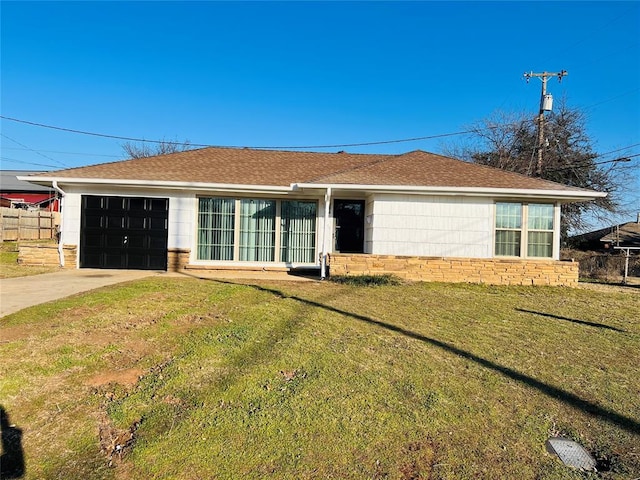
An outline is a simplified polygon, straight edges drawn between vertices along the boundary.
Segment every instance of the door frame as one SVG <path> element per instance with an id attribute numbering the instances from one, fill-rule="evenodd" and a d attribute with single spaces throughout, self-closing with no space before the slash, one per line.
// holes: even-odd
<path id="1" fill-rule="evenodd" d="M 365 210 L 366 204 L 364 199 L 339 199 L 337 198 L 333 200 L 333 217 L 334 221 L 333 242 L 333 251 L 336 253 L 364 253 L 365 237 Z M 358 206 L 355 208 L 349 208 L 349 205 Z M 348 237 L 345 239 L 344 233 L 347 232 Z"/>
<path id="2" fill-rule="evenodd" d="M 152 270 L 168 270 L 168 233 L 169 197 L 158 197 L 82 194 L 81 198 L 79 268 L 86 268 Z M 87 205 L 92 200 L 98 200 L 98 205 L 92 206 Z M 121 201 L 120 206 L 112 206 L 108 203 Z M 165 202 L 164 206 L 157 207 L 157 202 Z M 142 203 L 142 208 L 133 205 Z M 96 210 L 88 213 L 87 210 Z M 93 237 L 89 242 L 89 236 Z"/>

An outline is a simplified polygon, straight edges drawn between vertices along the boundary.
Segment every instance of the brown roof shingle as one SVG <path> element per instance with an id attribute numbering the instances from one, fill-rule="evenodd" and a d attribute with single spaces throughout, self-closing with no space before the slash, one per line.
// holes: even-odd
<path id="1" fill-rule="evenodd" d="M 289 186 L 296 183 L 378 185 L 433 187 L 469 187 L 580 191 L 584 190 L 454 159 L 418 150 L 398 155 L 301 152 L 210 147 L 165 155 L 134 159 L 70 169 L 39 175 L 45 177 L 87 179 L 188 182 L 236 185 Z"/>

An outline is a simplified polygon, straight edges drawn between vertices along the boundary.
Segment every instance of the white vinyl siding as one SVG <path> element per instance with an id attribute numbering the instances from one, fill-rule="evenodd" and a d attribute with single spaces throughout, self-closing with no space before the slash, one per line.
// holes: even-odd
<path id="1" fill-rule="evenodd" d="M 493 212 L 494 202 L 490 199 L 479 199 L 460 197 L 389 194 L 374 194 L 367 198 L 365 214 L 365 253 L 382 255 L 420 256 L 435 257 L 488 258 L 493 257 Z"/>

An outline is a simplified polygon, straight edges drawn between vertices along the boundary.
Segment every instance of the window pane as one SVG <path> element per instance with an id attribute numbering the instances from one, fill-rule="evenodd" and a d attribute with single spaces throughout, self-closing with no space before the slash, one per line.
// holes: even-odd
<path id="1" fill-rule="evenodd" d="M 281 210 L 281 251 L 280 260 L 284 262 L 313 263 L 315 255 L 316 223 L 316 202 L 290 201 L 282 201 Z"/>
<path id="2" fill-rule="evenodd" d="M 520 256 L 520 247 L 521 231 L 511 231 L 497 230 L 496 235 L 495 254 L 498 256 Z"/>
<path id="3" fill-rule="evenodd" d="M 199 198 L 198 221 L 198 237 L 197 258 L 200 260 L 233 260 L 234 230 L 235 204 L 235 200 L 227 198 Z"/>
<path id="4" fill-rule="evenodd" d="M 522 205 L 518 203 L 496 203 L 496 228 L 503 229 L 521 229 Z"/>
<path id="5" fill-rule="evenodd" d="M 275 253 L 275 224 L 276 202 L 272 200 L 252 199 L 243 199 L 240 203 L 240 261 L 274 261 Z"/>
<path id="6" fill-rule="evenodd" d="M 528 229 L 533 230 L 553 230 L 553 226 L 554 206 L 549 204 L 530 204 L 528 207 Z"/>
<path id="7" fill-rule="evenodd" d="M 552 246 L 553 232 L 528 232 L 528 256 L 533 257 L 552 257 Z"/>

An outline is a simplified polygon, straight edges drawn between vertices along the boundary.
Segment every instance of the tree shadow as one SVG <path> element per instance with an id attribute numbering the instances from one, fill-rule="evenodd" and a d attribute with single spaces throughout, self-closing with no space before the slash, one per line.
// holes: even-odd
<path id="1" fill-rule="evenodd" d="M 18 479 L 24 476 L 25 472 L 24 454 L 22 447 L 22 431 L 14 425 L 10 424 L 8 415 L 3 406 L 0 406 L 0 424 L 2 447 L 2 454 L 0 458 L 0 480 Z"/>
<path id="2" fill-rule="evenodd" d="M 634 419 L 605 408 L 565 390 L 546 383 L 508 367 L 496 363 L 472 353 L 436 339 L 425 336 L 398 326 L 355 313 L 343 310 L 311 300 L 287 294 L 279 290 L 258 285 L 214 279 L 209 279 L 218 283 L 247 286 L 263 292 L 267 292 L 282 298 L 290 299 L 364 322 L 405 336 L 437 347 L 466 359 L 470 360 L 481 366 L 499 373 L 506 377 L 526 385 L 537 390 L 548 397 L 559 400 L 566 404 L 576 408 L 634 434 L 640 434 L 640 422 Z"/>
<path id="3" fill-rule="evenodd" d="M 533 314 L 556 319 L 563 320 L 582 325 L 611 330 L 623 333 L 627 333 L 626 331 L 618 328 L 603 324 L 575 319 L 570 318 L 542 312 L 540 312 L 518 308 L 514 309 L 520 312 Z"/>

